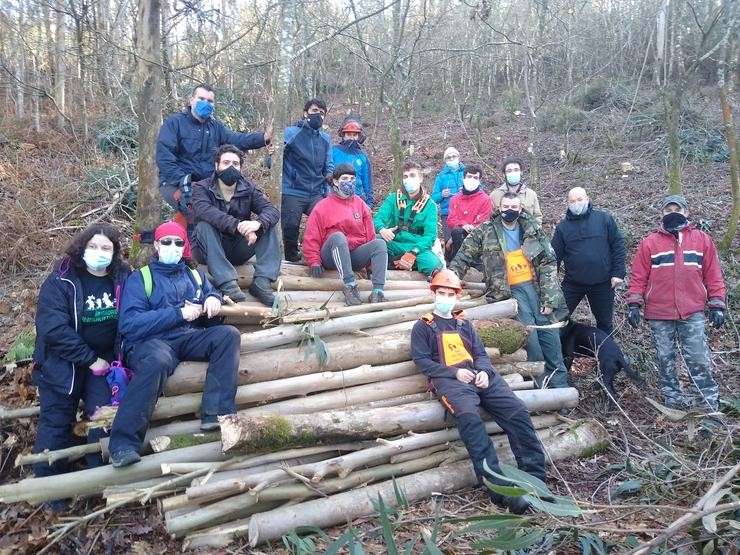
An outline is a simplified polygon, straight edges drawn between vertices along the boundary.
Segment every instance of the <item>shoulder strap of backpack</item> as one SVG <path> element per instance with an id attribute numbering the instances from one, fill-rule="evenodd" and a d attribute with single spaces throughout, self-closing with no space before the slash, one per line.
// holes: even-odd
<path id="1" fill-rule="evenodd" d="M 151 297 L 153 286 L 152 274 L 149 265 L 144 265 L 139 271 L 141 272 L 143 280 L 145 293 L 148 301 Z"/>

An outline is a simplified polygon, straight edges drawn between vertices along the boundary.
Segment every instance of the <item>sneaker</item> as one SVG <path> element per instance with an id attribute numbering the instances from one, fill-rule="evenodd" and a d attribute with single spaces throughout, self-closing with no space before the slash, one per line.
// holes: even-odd
<path id="1" fill-rule="evenodd" d="M 207 417 L 201 421 L 200 430 L 204 432 L 212 432 L 220 430 L 220 424 L 216 417 Z"/>
<path id="2" fill-rule="evenodd" d="M 128 466 L 135 463 L 140 461 L 141 459 L 140 455 L 136 451 L 132 450 L 127 450 L 125 451 L 118 451 L 110 453 L 110 461 L 113 467 L 118 468 Z"/>
<path id="3" fill-rule="evenodd" d="M 250 294 L 257 298 L 261 303 L 272 308 L 275 298 L 270 282 L 267 278 L 261 277 L 257 277 L 253 281 L 249 288 Z"/>
<path id="4" fill-rule="evenodd" d="M 343 290 L 345 299 L 346 306 L 356 306 L 362 304 L 362 300 L 356 285 L 345 285 Z"/>
<path id="5" fill-rule="evenodd" d="M 227 295 L 232 301 L 237 302 L 242 302 L 246 300 L 246 296 L 243 292 L 238 286 L 236 281 L 229 281 L 220 287 L 222 294 Z"/>
<path id="6" fill-rule="evenodd" d="M 372 291 L 369 297 L 369 303 L 372 304 L 384 302 L 386 301 L 383 291 Z"/>

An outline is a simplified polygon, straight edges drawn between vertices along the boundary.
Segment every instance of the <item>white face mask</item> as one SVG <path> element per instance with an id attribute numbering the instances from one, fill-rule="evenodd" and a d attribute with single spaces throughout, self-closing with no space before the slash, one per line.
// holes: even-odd
<path id="1" fill-rule="evenodd" d="M 456 303 L 456 298 L 438 295 L 435 295 L 435 301 L 434 303 L 436 310 L 442 314 L 448 314 L 452 312 Z"/>
<path id="2" fill-rule="evenodd" d="M 407 193 L 412 194 L 418 190 L 420 186 L 419 178 L 403 178 L 403 186 Z"/>
<path id="3" fill-rule="evenodd" d="M 571 213 L 575 215 L 581 215 L 587 211 L 588 205 L 588 201 L 578 201 L 576 202 L 570 203 L 568 208 Z"/>
<path id="4" fill-rule="evenodd" d="M 174 244 L 168 245 L 164 245 L 160 244 L 158 253 L 159 261 L 164 264 L 171 265 L 177 264 L 182 258 L 184 247 L 179 247 Z"/>
<path id="5" fill-rule="evenodd" d="M 111 265 L 113 253 L 95 249 L 85 249 L 83 257 L 84 262 L 88 268 L 94 271 L 101 271 Z"/>
<path id="6" fill-rule="evenodd" d="M 471 192 L 476 191 L 480 186 L 480 180 L 473 178 L 463 178 L 463 186 L 466 191 Z"/>

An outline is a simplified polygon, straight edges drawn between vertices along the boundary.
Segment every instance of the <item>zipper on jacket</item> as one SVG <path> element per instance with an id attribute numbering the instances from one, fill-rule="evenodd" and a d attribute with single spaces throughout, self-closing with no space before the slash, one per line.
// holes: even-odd
<path id="1" fill-rule="evenodd" d="M 76 301 L 77 296 L 76 293 L 76 287 L 74 283 L 70 280 L 60 276 L 60 280 L 70 283 L 73 289 L 74 318 L 75 328 L 75 332 L 79 333 L 78 326 L 77 304 Z M 76 367 L 74 362 L 71 362 L 73 372 L 71 386 L 68 395 L 72 395 L 71 394 L 74 388 L 75 382 Z"/>

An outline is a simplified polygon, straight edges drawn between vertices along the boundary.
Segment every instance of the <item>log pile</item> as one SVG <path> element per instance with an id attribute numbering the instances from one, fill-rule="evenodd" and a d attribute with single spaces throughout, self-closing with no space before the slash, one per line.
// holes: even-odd
<path id="1" fill-rule="evenodd" d="M 253 546 L 276 539 L 297 526 L 330 526 L 374 511 L 370 498 L 381 494 L 388 505 L 394 504 L 392 476 L 412 502 L 436 491 L 451 491 L 475 485 L 472 469 L 453 422 L 427 388 L 426 380 L 417 370 L 410 357 L 410 329 L 421 314 L 432 310 L 427 284 L 408 272 L 393 272 L 388 292 L 399 291 L 399 300 L 380 305 L 344 306 L 332 300 L 342 293 L 340 280 L 310 280 L 305 267 L 283 264 L 279 309 L 275 312 L 250 302 L 230 307 L 244 327 L 237 399 L 238 413 L 221 418 L 221 433 L 200 434 L 198 412 L 206 364 L 186 362 L 177 367 L 156 407 L 147 439 L 147 453 L 138 464 L 120 469 L 107 466 L 65 474 L 63 481 L 55 477 L 33 478 L 0 486 L 0 502 L 41 502 L 73 496 L 103 495 L 109 504 L 157 498 L 168 531 L 192 547 L 219 547 L 246 535 Z M 536 390 L 532 377 L 543 373 L 543 362 L 527 362 L 523 349 L 505 353 L 491 345 L 487 350 L 495 367 L 529 409 L 550 459 L 556 460 L 594 451 L 608 440 L 605 431 L 595 421 L 573 422 L 558 416 L 556 410 L 577 406 L 578 392 L 574 389 Z M 515 301 L 487 304 L 480 296 L 484 285 L 471 281 L 461 303 L 474 321 L 498 320 L 516 315 Z M 30 464 L 39 460 L 76 459 L 93 450 L 106 453 L 107 441 L 98 444 L 71 448 L 64 451 L 20 456 L 15 464 Z M 495 422 L 486 423 L 503 461 L 513 460 L 505 436 Z M 240 285 L 248 285 L 252 273 L 249 266 L 240 269 Z M 252 324 L 260 322 L 263 326 L 254 332 Z M 507 341 L 516 348 L 524 341 Z"/>

